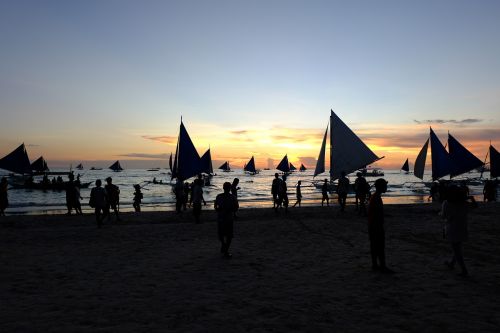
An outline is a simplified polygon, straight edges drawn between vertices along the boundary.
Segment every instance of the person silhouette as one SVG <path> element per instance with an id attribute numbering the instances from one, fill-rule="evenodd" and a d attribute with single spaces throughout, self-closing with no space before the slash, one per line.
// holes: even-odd
<path id="1" fill-rule="evenodd" d="M 76 208 L 76 204 L 75 202 L 78 195 L 79 198 L 79 195 L 76 190 L 76 186 L 74 182 L 74 175 L 75 174 L 71 173 L 68 176 L 69 180 L 65 185 L 66 201 L 67 211 L 66 215 L 71 215 L 72 211 L 74 207 L 78 215 L 78 211 Z"/>
<path id="2" fill-rule="evenodd" d="M 229 258 L 232 256 L 229 250 L 233 236 L 234 213 L 238 208 L 238 202 L 234 195 L 230 194 L 231 188 L 231 183 L 225 182 L 223 185 L 223 193 L 217 195 L 214 203 L 214 207 L 217 212 L 217 220 L 219 241 L 221 242 L 221 253 L 225 258 Z"/>
<path id="3" fill-rule="evenodd" d="M 203 196 L 203 181 L 201 177 L 200 177 L 193 182 L 191 198 L 191 200 L 193 207 L 193 212 L 195 219 L 196 224 L 200 223 L 200 219 L 202 207 L 202 201 L 205 206 L 206 202 Z"/>
<path id="4" fill-rule="evenodd" d="M 375 181 L 375 193 L 371 196 L 368 209 L 368 228 L 370 244 L 370 249 L 372 261 L 372 270 L 378 270 L 384 273 L 393 273 L 393 271 L 386 266 L 385 253 L 385 241 L 384 218 L 384 210 L 381 195 L 387 191 L 387 180 L 380 178 Z"/>
<path id="5" fill-rule="evenodd" d="M 178 178 L 177 177 L 175 186 L 174 189 L 173 188 L 176 200 L 176 211 L 177 215 L 182 213 L 182 208 L 184 200 L 184 185 L 183 181 Z"/>
<path id="6" fill-rule="evenodd" d="M 8 196 L 8 183 L 6 177 L 2 177 L 0 181 L 0 216 L 5 216 L 5 210 L 8 206 L 9 205 Z"/>
<path id="7" fill-rule="evenodd" d="M 325 205 L 324 204 L 325 199 L 328 207 L 329 205 L 328 186 L 328 179 L 324 179 L 324 182 L 321 189 L 322 191 L 322 197 L 321 206 Z"/>
<path id="8" fill-rule="evenodd" d="M 273 201 L 273 208 L 275 208 L 276 209 L 278 205 L 278 198 L 279 188 L 281 180 L 278 173 L 275 173 L 275 177 L 272 182 L 271 193 L 272 193 Z"/>
<path id="9" fill-rule="evenodd" d="M 280 206 L 282 205 L 285 209 L 285 215 L 287 212 L 287 210 L 289 202 L 287 190 L 286 175 L 283 180 L 280 183 L 279 192 L 278 196 L 279 198 L 278 200 L 280 204 Z"/>
<path id="10" fill-rule="evenodd" d="M 109 221 L 111 218 L 111 209 L 114 211 L 116 218 L 117 221 L 120 221 L 119 210 L 119 196 L 120 192 L 119 187 L 112 183 L 112 179 L 111 177 L 107 177 L 106 179 L 107 185 L 105 185 L 105 190 L 107 194 L 108 202 L 108 206 L 107 208 L 109 212 L 107 215 Z"/>
<path id="11" fill-rule="evenodd" d="M 96 186 L 91 190 L 89 203 L 90 207 L 95 208 L 95 214 L 97 225 L 100 229 L 105 218 L 109 213 L 107 198 L 107 194 L 104 188 L 101 187 L 102 183 L 100 179 L 97 179 L 95 183 Z"/>
<path id="12" fill-rule="evenodd" d="M 357 177 L 354 184 L 355 195 L 356 201 L 355 200 L 356 208 L 357 212 L 358 210 L 359 215 L 363 215 L 366 216 L 366 200 L 369 195 L 370 191 L 370 187 L 367 182 L 365 178 L 363 177 L 361 172 L 357 172 Z"/>
<path id="13" fill-rule="evenodd" d="M 143 199 L 143 195 L 141 191 L 141 187 L 139 184 L 135 184 L 137 185 L 134 185 L 135 193 L 134 191 L 133 205 L 135 212 L 139 212 L 141 211 L 141 207 L 140 207 L 142 199 Z"/>
<path id="14" fill-rule="evenodd" d="M 338 201 L 340 205 L 341 209 L 341 212 L 345 212 L 346 200 L 349 188 L 349 180 L 346 176 L 346 172 L 342 171 L 341 176 L 338 180 L 337 192 L 338 196 Z"/>
<path id="15" fill-rule="evenodd" d="M 238 178 L 234 178 L 233 182 L 231 185 L 231 195 L 232 193 L 238 202 L 238 191 L 240 188 L 239 186 L 238 188 L 239 180 Z M 237 211 L 235 211 L 234 214 L 234 218 L 236 219 L 238 218 L 237 213 Z"/>
<path id="16" fill-rule="evenodd" d="M 294 207 L 298 204 L 300 208 L 301 206 L 301 201 L 302 197 L 301 190 L 301 181 L 300 179 L 297 183 L 296 188 L 296 197 L 297 201 L 295 203 L 292 207 Z"/>

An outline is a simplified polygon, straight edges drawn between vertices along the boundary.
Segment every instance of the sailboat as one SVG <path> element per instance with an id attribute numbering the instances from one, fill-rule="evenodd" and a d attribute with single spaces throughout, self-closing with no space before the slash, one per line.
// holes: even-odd
<path id="1" fill-rule="evenodd" d="M 276 168 L 276 169 L 285 173 L 289 173 L 290 171 L 290 164 L 289 164 L 287 155 L 285 155 Z"/>
<path id="2" fill-rule="evenodd" d="M 244 166 L 244 171 L 250 173 L 248 174 L 254 175 L 258 173 L 255 166 L 254 156 L 252 156 L 248 163 Z"/>
<path id="3" fill-rule="evenodd" d="M 27 174 L 31 174 L 31 165 L 24 143 L 22 143 L 19 147 L 1 159 L 0 160 L 0 169 L 4 169 L 22 175 Z"/>
<path id="4" fill-rule="evenodd" d="M 307 169 L 301 162 L 301 165 L 299 169 L 300 172 L 303 172 L 307 170 Z"/>
<path id="5" fill-rule="evenodd" d="M 33 172 L 40 173 L 44 173 L 49 171 L 48 165 L 43 157 L 44 156 L 41 156 L 35 161 L 31 164 L 31 169 Z"/>
<path id="6" fill-rule="evenodd" d="M 289 163 L 289 168 L 291 172 L 296 170 L 296 167 L 291 163 Z"/>
<path id="7" fill-rule="evenodd" d="M 500 153 L 490 144 L 489 150 L 490 162 L 490 179 L 500 177 Z"/>
<path id="8" fill-rule="evenodd" d="M 77 165 L 76 168 L 78 170 L 83 170 L 84 168 L 82 164 L 83 163 L 81 163 Z"/>
<path id="9" fill-rule="evenodd" d="M 456 140 L 452 135 L 448 133 L 448 152 L 432 129 L 430 127 L 430 136 L 426 141 L 419 153 L 415 162 L 414 169 L 414 175 L 422 180 L 424 176 L 425 164 L 429 142 L 430 140 L 431 146 L 432 174 L 432 180 L 436 180 L 449 175 L 450 179 L 457 176 L 466 173 L 485 164 L 475 156 Z"/>
<path id="10" fill-rule="evenodd" d="M 110 166 L 109 169 L 113 170 L 115 172 L 119 172 L 123 171 L 123 168 L 121 166 L 119 161 L 118 160 Z"/>
<path id="11" fill-rule="evenodd" d="M 343 171 L 346 175 L 350 173 L 382 159 L 375 155 L 357 135 L 331 110 L 330 120 L 329 124 L 330 128 L 330 168 L 329 172 L 331 181 L 338 179 Z M 326 142 L 328 131 L 328 125 L 327 125 L 315 170 L 314 177 L 325 172 L 325 160 Z"/>
<path id="12" fill-rule="evenodd" d="M 213 169 L 211 155 L 210 149 L 208 149 L 202 156 L 200 161 L 201 165 L 201 172 L 206 174 L 211 175 L 213 174 Z"/>
<path id="13" fill-rule="evenodd" d="M 200 161 L 200 157 L 184 125 L 181 117 L 181 122 L 180 127 L 179 134 L 174 161 L 172 168 L 172 172 L 171 179 L 177 178 L 178 180 L 183 181 L 196 175 L 202 172 L 202 167 Z"/>
<path id="14" fill-rule="evenodd" d="M 408 157 L 401 168 L 401 170 L 405 171 L 406 174 L 410 173 L 409 172 L 409 162 Z"/>
<path id="15" fill-rule="evenodd" d="M 229 167 L 229 162 L 227 161 L 223 163 L 218 169 L 222 170 L 224 172 L 230 172 L 231 170 L 230 165 Z"/>

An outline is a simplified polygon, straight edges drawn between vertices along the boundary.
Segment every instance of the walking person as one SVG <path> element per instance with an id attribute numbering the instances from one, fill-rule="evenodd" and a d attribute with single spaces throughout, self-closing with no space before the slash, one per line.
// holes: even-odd
<path id="1" fill-rule="evenodd" d="M 199 224 L 200 223 L 200 219 L 202 207 L 202 201 L 204 206 L 205 204 L 206 206 L 206 202 L 203 196 L 203 181 L 200 177 L 193 182 L 191 198 L 193 208 L 193 212 L 195 219 L 195 223 Z"/>
<path id="2" fill-rule="evenodd" d="M 0 216 L 5 216 L 5 210 L 8 206 L 9 205 L 8 198 L 8 183 L 6 177 L 2 177 L 0 183 Z"/>
<path id="3" fill-rule="evenodd" d="M 342 171 L 341 176 L 338 180 L 337 192 L 338 196 L 338 201 L 340 205 L 341 209 L 341 212 L 345 212 L 346 200 L 349 188 L 349 180 L 346 176 L 346 172 Z"/>
<path id="4" fill-rule="evenodd" d="M 395 273 L 386 266 L 385 253 L 385 241 L 384 218 L 384 210 L 381 195 L 387 191 L 387 180 L 380 178 L 375 181 L 376 192 L 371 196 L 368 209 L 368 228 L 370 244 L 370 249 L 372 261 L 372 270 L 376 271 L 378 270 L 384 273 Z"/>
<path id="5" fill-rule="evenodd" d="M 322 197 L 321 206 L 325 205 L 324 204 L 325 199 L 328 207 L 329 205 L 328 186 L 328 179 L 325 179 L 321 189 L 322 191 Z"/>
<path id="6" fill-rule="evenodd" d="M 119 187 L 112 183 L 112 179 L 113 178 L 110 177 L 106 178 L 107 185 L 105 185 L 105 189 L 107 194 L 108 202 L 108 204 L 107 208 L 109 212 L 108 216 L 108 220 L 112 219 L 111 218 L 111 208 L 114 212 L 116 217 L 116 221 L 120 221 L 119 210 L 119 196 L 120 192 Z"/>
<path id="7" fill-rule="evenodd" d="M 95 208 L 95 214 L 97 225 L 100 229 L 105 218 L 109 213 L 107 198 L 107 194 L 104 188 L 101 187 L 102 183 L 100 179 L 96 179 L 95 186 L 91 191 L 89 203 L 90 207 Z"/>
<path id="8" fill-rule="evenodd" d="M 298 204 L 300 208 L 301 206 L 301 201 L 302 197 L 301 190 L 301 180 L 299 180 L 296 186 L 296 197 L 297 201 L 295 203 L 292 207 L 294 207 Z"/>
<path id="9" fill-rule="evenodd" d="M 287 190 L 286 176 L 280 183 L 279 195 L 279 199 L 280 205 L 282 205 L 285 209 L 285 215 L 287 212 L 287 210 L 289 202 Z"/>
<path id="10" fill-rule="evenodd" d="M 234 178 L 233 182 L 231 186 L 231 195 L 232 193 L 238 202 L 238 191 L 240 188 L 239 186 L 238 188 L 239 180 L 238 178 Z M 236 219 L 238 218 L 237 213 L 237 211 L 235 211 L 234 214 L 234 218 Z"/>
<path id="11" fill-rule="evenodd" d="M 134 191 L 133 206 L 136 213 L 137 213 L 141 211 L 141 207 L 140 207 L 142 199 L 143 199 L 143 195 L 141 191 L 141 187 L 139 184 L 135 184 L 137 185 L 134 185 L 135 193 Z"/>
<path id="12" fill-rule="evenodd" d="M 224 192 L 217 195 L 214 205 L 214 207 L 217 212 L 218 236 L 221 243 L 221 254 L 226 258 L 231 258 L 231 254 L 229 250 L 233 236 L 234 212 L 239 208 L 236 198 L 230 193 L 231 189 L 231 183 L 225 182 L 223 185 Z"/>
<path id="13" fill-rule="evenodd" d="M 66 215 L 71 215 L 73 209 L 74 207 L 76 211 L 76 206 L 75 201 L 77 197 L 76 186 L 74 180 L 74 174 L 70 172 L 68 176 L 69 180 L 66 184 L 65 182 L 65 187 L 66 201 L 67 211 Z"/>
<path id="14" fill-rule="evenodd" d="M 461 269 L 460 275 L 464 277 L 468 277 L 468 271 L 465 265 L 463 254 L 463 242 L 467 241 L 468 237 L 468 220 L 469 202 L 466 200 L 470 199 L 473 206 L 475 206 L 475 202 L 473 197 L 468 197 L 466 192 L 461 188 L 455 185 L 451 185 L 448 189 L 447 194 L 447 199 L 443 201 L 442 210 L 443 217 L 446 219 L 446 230 L 445 235 L 450 242 L 453 253 L 452 259 L 444 263 L 452 270 L 457 262 Z"/>
<path id="15" fill-rule="evenodd" d="M 272 182 L 271 193 L 272 193 L 273 201 L 273 208 L 276 209 L 277 209 L 278 199 L 279 187 L 281 180 L 278 173 L 275 173 L 275 177 Z"/>

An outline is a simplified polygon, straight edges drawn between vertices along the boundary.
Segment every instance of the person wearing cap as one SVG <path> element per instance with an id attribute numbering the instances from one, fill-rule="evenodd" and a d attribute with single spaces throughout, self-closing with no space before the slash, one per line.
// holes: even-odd
<path id="1" fill-rule="evenodd" d="M 381 195 L 387 191 L 387 180 L 380 178 L 375 181 L 375 193 L 371 196 L 368 209 L 368 227 L 370 243 L 370 249 L 372 261 L 372 268 L 374 271 L 378 270 L 384 273 L 393 273 L 393 271 L 387 268 L 385 258 L 385 241 L 384 218 L 384 214 L 383 203 Z"/>
<path id="2" fill-rule="evenodd" d="M 214 207 L 217 212 L 218 236 L 221 243 L 221 253 L 225 258 L 229 258 L 232 256 L 229 250 L 233 236 L 233 231 L 234 213 L 239 207 L 236 197 L 230 193 L 231 189 L 231 183 L 225 182 L 223 186 L 224 193 L 218 194 L 215 200 Z"/>
<path id="3" fill-rule="evenodd" d="M 112 219 L 111 218 L 111 215 L 110 212 L 112 208 L 115 213 L 117 222 L 118 221 L 120 221 L 119 212 L 119 197 L 120 191 L 117 185 L 112 184 L 112 179 L 113 178 L 110 177 L 106 178 L 107 185 L 105 185 L 105 190 L 107 194 L 108 200 L 108 220 Z"/>

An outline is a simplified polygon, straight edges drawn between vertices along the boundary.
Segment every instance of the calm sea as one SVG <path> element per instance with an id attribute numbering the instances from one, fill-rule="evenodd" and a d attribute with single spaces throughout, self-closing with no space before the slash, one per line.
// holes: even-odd
<path id="1" fill-rule="evenodd" d="M 120 211 L 133 211 L 132 203 L 134 190 L 133 185 L 138 184 L 144 185 L 148 181 L 152 181 L 155 176 L 158 181 L 162 180 L 164 184 L 147 184 L 143 189 L 142 209 L 146 211 L 159 210 L 173 210 L 175 201 L 169 176 L 166 169 L 161 169 L 157 171 L 135 170 L 131 169 L 116 173 L 109 170 L 82 170 L 74 173 L 81 173 L 81 182 L 92 182 L 91 187 L 81 190 L 83 210 L 87 212 L 92 211 L 88 204 L 90 192 L 96 179 L 101 179 L 104 184 L 104 179 L 111 175 L 114 184 L 118 185 L 120 189 Z M 217 194 L 222 193 L 222 184 L 227 181 L 231 182 L 236 177 L 240 179 L 239 201 L 242 207 L 267 207 L 272 206 L 271 195 L 271 183 L 274 176 L 275 170 L 263 170 L 255 176 L 245 174 L 242 170 L 235 169 L 231 172 L 219 172 L 213 177 L 211 186 L 204 187 L 204 196 L 207 203 L 211 207 Z M 18 189 L 10 189 L 8 193 L 10 205 L 6 212 L 10 214 L 27 214 L 60 213 L 65 212 L 65 191 L 50 191 Z M 384 178 L 389 182 L 388 191 L 383 202 L 390 203 L 427 203 L 428 191 L 418 179 L 412 175 L 407 175 L 396 170 L 385 170 Z M 321 192 L 313 184 L 313 170 L 308 170 L 304 172 L 293 172 L 287 179 L 289 198 L 292 205 L 295 201 L 295 186 L 298 180 L 302 180 L 303 205 L 318 205 L 321 201 Z M 472 195 L 481 200 L 483 186 L 479 184 L 469 186 Z M 470 178 L 479 177 L 479 173 L 471 173 L 466 176 Z M 350 179 L 353 183 L 356 175 L 350 175 Z M 368 182 L 373 181 L 377 178 L 367 177 Z M 325 174 L 315 179 L 320 180 L 325 178 Z M 428 180 L 431 176 L 427 175 L 423 178 Z"/>

